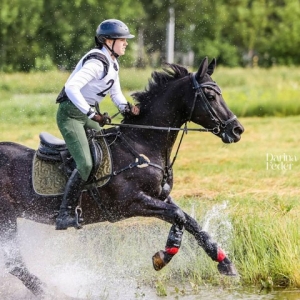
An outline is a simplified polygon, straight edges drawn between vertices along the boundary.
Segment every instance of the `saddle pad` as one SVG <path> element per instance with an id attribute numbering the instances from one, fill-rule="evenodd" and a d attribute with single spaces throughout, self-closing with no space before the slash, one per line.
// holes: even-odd
<path id="1" fill-rule="evenodd" d="M 33 161 L 32 179 L 34 191 L 38 194 L 44 196 L 49 196 L 62 195 L 64 192 L 66 183 L 68 179 L 66 175 L 59 169 L 61 162 L 54 163 L 42 160 L 38 158 L 35 153 Z M 97 141 L 100 145 L 103 153 L 103 158 L 97 171 L 95 176 L 97 180 L 105 176 L 112 174 L 112 163 L 110 150 L 104 137 L 97 137 Z M 111 177 L 108 177 L 104 179 L 97 182 L 97 187 L 101 187 L 106 184 L 107 184 Z"/>

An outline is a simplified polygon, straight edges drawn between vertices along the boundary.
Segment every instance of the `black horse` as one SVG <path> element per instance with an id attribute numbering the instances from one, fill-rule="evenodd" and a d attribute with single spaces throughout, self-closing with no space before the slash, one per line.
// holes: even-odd
<path id="1" fill-rule="evenodd" d="M 230 111 L 223 100 L 220 88 L 211 78 L 216 64 L 215 58 L 210 64 L 205 57 L 196 73 L 189 73 L 184 67 L 171 63 L 161 72 L 153 72 L 148 88 L 144 91 L 132 94 L 140 105 L 140 116 L 125 116 L 118 131 L 113 127 L 104 130 L 111 140 L 110 148 L 115 172 L 111 176 L 109 183 L 99 189 L 100 200 L 95 201 L 89 193 L 83 192 L 81 204 L 86 224 L 106 221 L 113 222 L 136 216 L 155 217 L 172 224 L 165 249 L 158 252 L 153 256 L 153 267 L 158 270 L 165 266 L 178 251 L 184 229 L 194 236 L 197 242 L 212 259 L 217 262 L 219 273 L 226 275 L 237 275 L 236 270 L 222 249 L 212 240 L 207 232 L 203 231 L 196 221 L 177 206 L 170 195 L 173 183 L 172 172 L 171 152 L 181 126 L 189 121 L 200 125 L 206 130 L 221 138 L 224 143 L 238 142 L 244 130 L 234 114 Z M 25 218 L 38 222 L 54 225 L 55 215 L 61 202 L 62 195 L 52 196 L 41 196 L 34 192 L 32 180 L 32 162 L 36 151 L 12 142 L 1 142 L 0 147 L 0 236 L 8 272 L 20 279 L 26 287 L 36 295 L 43 295 L 46 290 L 45 285 L 26 268 L 17 245 L 17 218 Z M 142 157 L 145 168 L 139 168 L 136 161 Z"/>

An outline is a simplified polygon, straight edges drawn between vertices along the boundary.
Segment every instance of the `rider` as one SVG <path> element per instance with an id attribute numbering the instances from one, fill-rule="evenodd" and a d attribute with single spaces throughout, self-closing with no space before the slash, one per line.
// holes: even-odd
<path id="1" fill-rule="evenodd" d="M 92 169 L 92 159 L 86 133 L 87 128 L 98 130 L 105 124 L 110 123 L 109 115 L 97 113 L 94 108 L 95 102 L 100 102 L 109 91 L 111 99 L 118 108 L 121 113 L 129 113 L 133 115 L 139 115 L 139 106 L 128 104 L 121 90 L 119 79 L 119 70 L 118 57 L 124 55 L 127 44 L 127 40 L 134 37 L 129 31 L 128 27 L 124 23 L 119 20 L 113 19 L 109 19 L 102 22 L 97 28 L 95 37 L 96 47 L 85 54 L 79 61 L 77 65 L 67 81 L 57 99 L 59 105 L 57 113 L 57 123 L 60 131 L 76 164 L 76 168 L 72 173 L 66 185 L 58 216 L 56 220 L 56 229 L 59 230 L 65 229 L 76 224 L 75 218 L 71 216 L 69 211 L 68 206 L 79 198 L 84 184 L 88 179 Z"/>

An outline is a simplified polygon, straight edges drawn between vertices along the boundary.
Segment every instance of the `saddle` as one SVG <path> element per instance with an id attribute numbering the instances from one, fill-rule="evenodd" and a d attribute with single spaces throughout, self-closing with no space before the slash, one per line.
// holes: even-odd
<path id="1" fill-rule="evenodd" d="M 33 172 L 32 176 L 33 180 L 33 186 L 37 194 L 44 195 L 56 195 L 63 194 L 66 182 L 76 167 L 75 162 L 70 153 L 64 140 L 58 138 L 46 132 L 43 132 L 39 134 L 40 139 L 40 143 L 35 155 L 33 162 Z M 96 136 L 96 130 L 87 130 L 86 134 L 88 139 L 93 162 L 93 167 L 89 178 L 86 185 L 96 182 L 98 188 L 108 182 L 110 178 L 108 175 L 112 173 L 112 165 L 110 151 L 105 138 L 106 137 Z"/>
<path id="2" fill-rule="evenodd" d="M 46 132 L 43 132 L 39 134 L 40 140 L 40 144 L 38 149 L 36 153 L 36 157 L 42 160 L 49 161 L 47 162 L 62 163 L 59 167 L 65 174 L 68 178 L 76 167 L 75 162 L 70 153 L 64 140 L 62 140 Z M 93 168 L 89 177 L 88 182 L 92 180 L 99 167 L 103 157 L 102 150 L 99 144 L 95 141 L 94 134 L 94 130 L 87 130 L 87 135 L 88 139 L 93 162 Z"/>

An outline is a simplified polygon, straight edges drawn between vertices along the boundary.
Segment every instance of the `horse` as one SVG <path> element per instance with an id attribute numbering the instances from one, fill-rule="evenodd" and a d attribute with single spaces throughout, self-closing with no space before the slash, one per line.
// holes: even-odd
<path id="1" fill-rule="evenodd" d="M 173 163 L 171 153 L 179 132 L 186 133 L 189 129 L 186 124 L 192 122 L 202 127 L 190 129 L 202 131 L 209 131 L 225 143 L 234 143 L 239 141 L 244 130 L 243 126 L 227 106 L 222 96 L 221 89 L 211 77 L 216 67 L 216 58 L 209 63 L 207 56 L 202 61 L 197 72 L 190 72 L 184 67 L 178 64 L 166 64 L 161 71 L 153 71 L 146 88 L 142 91 L 134 92 L 132 96 L 140 106 L 140 112 L 138 116 L 125 115 L 119 125 L 110 126 L 103 130 L 108 139 L 114 170 L 111 174 L 108 183 L 96 189 L 97 199 L 84 190 L 81 197 L 81 204 L 85 225 L 100 222 L 114 222 L 133 217 L 154 217 L 169 223 L 171 227 L 164 250 L 160 250 L 152 257 L 153 267 L 158 271 L 168 264 L 180 248 L 182 237 L 185 230 L 195 237 L 198 244 L 217 265 L 218 270 L 221 274 L 231 276 L 239 275 L 236 268 L 223 250 L 197 222 L 177 205 L 170 194 L 173 186 Z M 7 271 L 18 278 L 34 295 L 41 296 L 47 294 L 47 286 L 36 276 L 29 272 L 22 258 L 17 239 L 17 218 L 25 218 L 36 222 L 53 225 L 62 199 L 62 194 L 46 196 L 38 195 L 33 188 L 32 179 L 33 159 L 37 151 L 15 142 L 0 142 L 0 235 Z"/>

